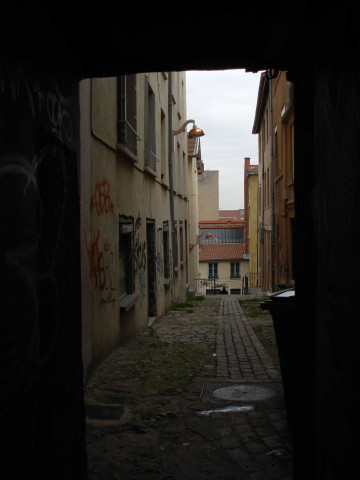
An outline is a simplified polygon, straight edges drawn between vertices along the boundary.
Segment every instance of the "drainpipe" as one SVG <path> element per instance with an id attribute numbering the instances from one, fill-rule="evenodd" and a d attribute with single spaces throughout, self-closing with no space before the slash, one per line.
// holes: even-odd
<path id="1" fill-rule="evenodd" d="M 262 276 L 263 290 L 265 290 L 266 280 L 265 273 L 266 275 L 266 263 L 265 244 L 266 246 L 265 237 L 265 231 L 264 227 L 265 217 L 265 194 L 264 196 L 265 188 L 265 168 L 264 163 L 265 157 L 264 153 L 265 141 L 264 134 L 261 137 L 261 144 L 262 166 L 262 193 L 261 197 L 262 203 L 262 227 L 261 225 L 262 230 L 261 234 L 262 242 Z"/>
<path id="2" fill-rule="evenodd" d="M 271 152 L 270 150 L 271 158 L 270 166 L 271 168 L 271 204 L 272 210 L 271 215 L 272 219 L 271 230 L 271 250 L 272 284 L 272 288 L 275 289 L 275 267 L 274 260 L 276 259 L 274 251 L 275 249 L 275 203 L 274 162 L 274 137 L 273 114 L 273 100 L 272 83 L 272 79 L 276 78 L 279 72 L 276 69 L 273 74 L 272 71 L 268 71 L 269 87 L 269 97 L 270 119 L 270 144 Z"/>
<path id="3" fill-rule="evenodd" d="M 170 196 L 170 206 L 171 228 L 172 234 L 171 243 L 174 239 L 175 227 L 174 202 L 173 176 L 173 139 L 172 116 L 172 104 L 173 106 L 172 97 L 172 72 L 168 72 L 168 151 L 169 180 Z M 173 270 L 174 269 L 175 261 L 174 254 L 175 256 L 174 246 L 172 243 Z"/>

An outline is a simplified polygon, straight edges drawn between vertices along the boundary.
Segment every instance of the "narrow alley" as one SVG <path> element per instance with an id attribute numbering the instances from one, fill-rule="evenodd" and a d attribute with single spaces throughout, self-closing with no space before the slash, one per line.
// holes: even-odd
<path id="1" fill-rule="evenodd" d="M 292 436 L 287 424 L 280 370 L 271 316 L 263 312 L 254 316 L 245 312 L 238 299 L 245 299 L 258 305 L 261 298 L 256 295 L 195 297 L 184 304 L 179 304 L 142 333 L 119 347 L 97 370 L 85 389 L 88 471 L 88 480 L 172 480 L 198 479 L 225 480 L 269 480 L 273 479 L 290 480 L 292 476 Z"/>

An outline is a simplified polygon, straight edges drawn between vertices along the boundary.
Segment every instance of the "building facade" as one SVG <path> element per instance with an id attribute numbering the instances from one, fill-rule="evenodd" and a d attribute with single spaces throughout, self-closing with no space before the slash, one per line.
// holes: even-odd
<path id="1" fill-rule="evenodd" d="M 259 190 L 258 213 L 258 258 L 259 272 L 262 276 L 264 289 L 268 291 L 274 291 L 294 284 L 293 252 L 294 221 L 295 217 L 294 200 L 294 122 L 293 89 L 292 83 L 287 80 L 285 72 L 278 72 L 274 75 L 263 73 L 260 80 L 253 132 L 258 135 L 259 162 L 258 179 Z"/>
<path id="2" fill-rule="evenodd" d="M 220 293 L 224 287 L 228 294 L 242 294 L 244 287 L 244 279 L 248 276 L 249 270 L 249 260 L 245 253 L 245 234 L 244 217 L 239 215 L 237 210 L 233 210 L 233 218 L 228 217 L 220 220 L 208 221 L 199 221 L 199 269 L 200 277 L 198 281 L 198 290 L 204 294 L 209 294 Z"/>
<path id="3" fill-rule="evenodd" d="M 189 232 L 188 270 L 188 291 L 189 295 L 193 295 L 196 293 L 197 285 L 197 279 L 199 276 L 199 260 L 198 237 L 198 232 L 199 210 L 198 206 L 199 202 L 199 179 L 203 172 L 203 163 L 201 159 L 201 152 L 200 137 L 194 137 L 190 138 L 188 135 L 188 186 L 189 226 L 188 224 Z"/>
<path id="4" fill-rule="evenodd" d="M 81 124 L 81 227 L 83 358 L 85 377 L 120 343 L 144 328 L 170 308 L 171 303 L 185 298 L 188 278 L 188 258 L 189 213 L 188 190 L 189 179 L 186 128 L 178 134 L 172 135 L 186 120 L 186 78 L 184 73 L 159 72 L 84 80 L 80 86 Z"/>
<path id="5" fill-rule="evenodd" d="M 198 209 L 199 213 L 199 220 L 214 220 L 218 219 L 219 213 L 219 170 L 205 170 L 203 169 L 202 173 L 199 177 L 198 187 L 199 191 Z"/>
<path id="6" fill-rule="evenodd" d="M 248 255 L 249 261 L 249 287 L 262 287 L 262 278 L 258 271 L 258 213 L 257 209 L 258 195 L 258 164 L 252 165 L 250 163 L 250 158 L 245 157 L 244 162 L 244 195 L 245 217 L 245 254 Z"/>

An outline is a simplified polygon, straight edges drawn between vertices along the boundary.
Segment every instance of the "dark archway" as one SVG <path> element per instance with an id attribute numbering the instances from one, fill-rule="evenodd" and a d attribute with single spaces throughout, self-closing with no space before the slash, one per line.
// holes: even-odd
<path id="1" fill-rule="evenodd" d="M 83 78 L 152 71 L 242 68 L 254 71 L 270 68 L 285 70 L 295 85 L 296 239 L 295 253 L 298 338 L 296 347 L 299 362 L 294 373 L 299 381 L 298 399 L 301 412 L 295 426 L 295 478 L 329 479 L 350 476 L 359 450 L 359 357 L 357 353 L 357 273 L 360 269 L 357 247 L 359 224 L 360 135 L 359 44 L 356 20 L 360 17 L 357 2 L 266 2 L 262 0 L 233 2 L 225 0 L 220 7 L 200 0 L 194 11 L 182 4 L 170 5 L 162 1 L 139 7 L 104 4 L 95 9 L 85 3 L 81 11 L 68 1 L 60 4 L 9 2 L 3 4 L 1 23 L 0 117 L 1 255 L 2 380 L 1 412 L 8 441 L 5 457 L 14 471 L 36 474 L 38 478 L 86 478 L 86 463 L 83 433 L 80 302 L 79 217 L 77 166 L 79 143 L 77 82 Z M 55 251 L 59 261 L 53 261 Z"/>

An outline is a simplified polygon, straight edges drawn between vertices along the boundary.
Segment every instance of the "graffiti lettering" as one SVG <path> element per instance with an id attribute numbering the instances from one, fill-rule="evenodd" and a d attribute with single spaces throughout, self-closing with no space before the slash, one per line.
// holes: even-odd
<path id="1" fill-rule="evenodd" d="M 164 264 L 160 251 L 158 251 L 156 255 L 156 261 L 157 281 L 157 285 L 161 292 L 163 291 L 163 280 L 164 268 Z"/>
<path id="2" fill-rule="evenodd" d="M 46 102 L 47 112 L 51 127 L 52 132 L 57 136 L 59 140 L 71 144 L 73 139 L 73 128 L 70 115 L 69 114 L 65 107 L 72 104 L 71 103 L 70 99 L 66 99 L 60 92 L 58 85 L 55 84 L 53 92 L 47 92 Z"/>
<path id="3" fill-rule="evenodd" d="M 100 214 L 114 213 L 114 205 L 111 199 L 110 194 L 110 184 L 106 179 L 101 182 L 96 184 L 94 193 L 91 197 L 90 208 L 91 211 L 94 207 L 95 208 L 98 216 L 102 215 Z"/>
<path id="4" fill-rule="evenodd" d="M 102 251 L 99 246 L 100 238 L 100 231 L 93 235 L 93 239 L 88 243 L 85 231 L 85 243 L 90 269 L 89 276 L 94 283 L 94 287 L 103 293 L 101 300 L 101 303 L 113 303 L 112 298 L 114 297 L 113 293 L 116 289 L 116 270 L 114 258 L 114 253 L 111 246 L 111 243 L 105 240 Z"/>
<path id="5" fill-rule="evenodd" d="M 139 237 L 137 236 L 135 240 L 134 252 L 135 266 L 135 271 L 140 270 L 144 270 L 146 266 L 146 242 L 141 242 L 139 241 Z"/>
<path id="6" fill-rule="evenodd" d="M 108 304 L 112 304 L 113 307 L 115 303 L 115 296 L 112 292 L 108 292 L 108 293 L 102 296 L 100 300 L 100 306 L 103 305 Z"/>
<path id="7" fill-rule="evenodd" d="M 137 217 L 135 224 L 135 232 L 134 257 L 134 265 L 135 271 L 141 270 L 145 270 L 146 266 L 146 242 L 140 242 L 140 235 L 139 231 L 141 227 L 141 217 Z"/>
<path id="8" fill-rule="evenodd" d="M 145 298 L 145 286 L 146 288 L 145 279 L 145 272 L 142 270 L 141 269 L 138 273 L 139 286 L 140 294 L 140 305 L 144 304 L 143 303 L 143 299 Z"/>
<path id="9" fill-rule="evenodd" d="M 85 243 L 90 269 L 89 277 L 95 282 L 95 287 L 98 287 L 99 269 L 99 261 L 101 254 L 99 247 L 99 238 L 100 232 L 99 234 L 99 230 L 96 235 L 89 243 L 87 241 L 86 232 L 84 232 L 85 239 Z"/>
<path id="10" fill-rule="evenodd" d="M 116 289 L 116 274 L 114 258 L 114 253 L 111 248 L 111 244 L 107 241 L 105 241 L 103 251 L 99 259 L 99 277 L 100 281 L 99 284 L 100 290 L 113 291 Z"/>

